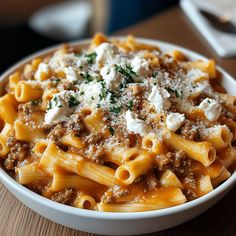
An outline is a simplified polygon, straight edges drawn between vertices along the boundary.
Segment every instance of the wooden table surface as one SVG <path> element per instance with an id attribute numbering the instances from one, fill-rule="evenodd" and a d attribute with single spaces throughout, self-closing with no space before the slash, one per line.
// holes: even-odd
<path id="1" fill-rule="evenodd" d="M 157 15 L 145 21 L 116 33 L 120 35 L 131 34 L 137 36 L 151 38 L 165 41 L 177 44 L 191 49 L 208 57 L 213 58 L 224 68 L 236 78 L 236 58 L 226 59 L 221 59 L 211 50 L 209 46 L 196 31 L 188 21 L 185 16 L 177 6 L 159 15 Z M 19 201 L 0 183 L 0 236 L 70 236 L 87 236 L 92 234 L 76 231 L 50 221 L 33 212 Z M 203 236 L 208 235 L 217 236 L 221 236 L 225 235 L 230 236 L 236 236 L 236 187 L 221 200 L 221 201 L 205 213 L 190 221 L 174 228 L 153 234 L 159 236 Z"/>

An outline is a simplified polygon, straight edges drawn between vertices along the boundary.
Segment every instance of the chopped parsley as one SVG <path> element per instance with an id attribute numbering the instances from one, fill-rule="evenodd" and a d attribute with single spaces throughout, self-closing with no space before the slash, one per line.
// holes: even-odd
<path id="1" fill-rule="evenodd" d="M 70 108 L 73 107 L 77 106 L 79 103 L 78 97 L 75 95 L 76 96 L 70 95 L 69 94 L 69 98 L 68 103 Z"/>
<path id="2" fill-rule="evenodd" d="M 47 110 L 49 110 L 55 107 L 61 108 L 62 106 L 61 102 L 58 98 L 57 96 L 54 96 L 52 100 L 48 103 Z"/>
<path id="3" fill-rule="evenodd" d="M 102 87 L 101 92 L 99 95 L 99 101 L 100 101 L 106 98 L 108 93 L 107 89 L 106 88 L 106 82 L 104 80 L 100 80 L 102 81 L 98 81 L 100 82 Z"/>
<path id="4" fill-rule="evenodd" d="M 117 103 L 116 102 L 116 98 L 117 99 L 121 96 L 119 94 L 113 91 L 108 91 L 110 95 L 109 100 L 110 98 L 110 103 L 113 104 Z"/>
<path id="5" fill-rule="evenodd" d="M 207 101 L 210 105 L 211 101 L 208 99 L 207 100 Z"/>
<path id="6" fill-rule="evenodd" d="M 126 84 L 133 83 L 135 78 L 137 77 L 137 74 L 133 71 L 131 66 L 129 65 L 125 65 L 125 67 L 123 67 L 119 65 L 115 65 L 115 70 L 119 73 L 123 75 L 125 79 L 125 83 L 123 86 L 127 85 Z"/>
<path id="7" fill-rule="evenodd" d="M 53 78 L 52 81 L 54 83 L 59 83 L 61 80 L 58 78 Z"/>
<path id="8" fill-rule="evenodd" d="M 31 100 L 30 102 L 32 106 L 34 106 L 38 105 L 38 101 L 36 100 Z"/>
<path id="9" fill-rule="evenodd" d="M 127 106 L 129 110 L 132 110 L 133 106 L 134 105 L 133 100 L 130 100 L 128 105 Z"/>
<path id="10" fill-rule="evenodd" d="M 92 96 L 91 99 L 94 100 L 95 100 L 94 96 Z"/>
<path id="11" fill-rule="evenodd" d="M 181 97 L 177 90 L 175 90 L 171 88 L 167 87 L 169 88 L 166 88 L 169 93 L 171 93 L 175 94 L 176 98 L 180 98 Z M 181 92 L 181 94 L 182 94 L 182 93 Z"/>
<path id="12" fill-rule="evenodd" d="M 88 64 L 93 64 L 95 61 L 97 55 L 96 52 L 91 53 L 84 56 L 88 59 L 87 60 Z"/>
<path id="13" fill-rule="evenodd" d="M 80 95 L 84 95 L 84 93 L 86 92 L 82 91 L 81 90 Z"/>
<path id="14" fill-rule="evenodd" d="M 114 135 L 114 130 L 111 126 L 107 127 L 109 128 L 109 131 L 112 136 Z"/>
<path id="15" fill-rule="evenodd" d="M 158 74 L 157 70 L 156 72 L 153 72 L 152 77 L 156 77 Z"/>
<path id="16" fill-rule="evenodd" d="M 121 111 L 121 106 L 117 106 L 119 107 L 112 107 L 111 106 L 110 111 L 116 115 L 118 115 Z"/>
<path id="17" fill-rule="evenodd" d="M 75 136 L 76 137 L 80 137 L 80 133 L 75 133 L 74 137 Z"/>
<path id="18" fill-rule="evenodd" d="M 115 100 L 116 96 L 114 92 L 110 92 L 110 103 L 113 104 L 115 103 Z"/>
<path id="19" fill-rule="evenodd" d="M 82 73 L 80 74 L 81 76 L 85 81 L 85 83 L 88 83 L 92 81 L 92 76 L 87 72 L 83 73 L 85 74 Z"/>

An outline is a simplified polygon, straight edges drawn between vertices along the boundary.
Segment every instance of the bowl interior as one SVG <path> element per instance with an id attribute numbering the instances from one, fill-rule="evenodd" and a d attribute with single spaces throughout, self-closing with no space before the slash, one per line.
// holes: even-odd
<path id="1" fill-rule="evenodd" d="M 102 212 L 98 212 L 75 208 L 73 207 L 57 203 L 47 199 L 31 191 L 25 187 L 21 185 L 12 178 L 0 167 L 0 180 L 10 189 L 21 192 L 23 194 L 28 196 L 32 200 L 36 202 L 44 205 L 48 207 L 53 208 L 62 212 L 66 212 L 71 214 L 89 217 L 93 218 L 114 219 L 131 219 L 150 218 L 159 216 L 166 215 L 178 212 L 191 208 L 195 207 L 205 202 L 210 200 L 226 191 L 234 186 L 236 182 L 236 170 L 228 180 L 223 183 L 211 192 L 195 200 L 186 203 L 182 205 L 172 207 L 164 209 L 151 211 L 141 212 L 122 213 Z M 36 57 L 44 57 L 50 55 L 62 45 L 57 45 L 47 49 L 39 51 L 29 56 L 14 65 L 3 74 L 0 78 L 0 93 L 3 93 L 4 89 L 3 89 L 8 80 L 10 74 L 17 70 L 22 69 L 24 65 Z M 160 47 L 163 52 L 170 52 L 174 50 L 179 50 L 183 52 L 190 60 L 199 60 L 197 59 L 208 60 L 205 57 L 187 49 L 179 46 L 167 43 L 160 41 L 147 39 L 137 38 L 138 41 L 149 44 L 155 45 Z M 228 93 L 232 95 L 236 95 L 236 81 L 226 72 L 221 68 L 217 67 L 218 71 L 222 74 L 222 79 L 221 83 Z M 90 40 L 76 41 L 68 44 L 79 49 L 87 46 Z M 122 39 L 125 37 L 115 37 Z"/>

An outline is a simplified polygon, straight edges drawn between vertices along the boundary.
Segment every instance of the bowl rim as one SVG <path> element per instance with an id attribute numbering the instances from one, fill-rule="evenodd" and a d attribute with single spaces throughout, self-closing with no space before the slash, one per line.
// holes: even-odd
<path id="1" fill-rule="evenodd" d="M 135 212 L 101 212 L 77 208 L 55 202 L 32 191 L 20 184 L 7 173 L 4 169 L 0 167 L 0 179 L 5 186 L 11 190 L 18 192 L 33 201 L 43 205 L 46 207 L 53 208 L 54 210 L 73 215 L 96 219 L 117 220 L 144 219 L 152 218 L 174 214 L 179 213 L 188 209 L 191 209 L 209 201 L 218 196 L 219 196 L 229 189 L 233 188 L 236 183 L 236 171 L 223 183 L 212 191 L 207 194 L 192 201 L 179 205 L 167 208 L 156 210 L 151 211 Z M 178 45 L 153 39 L 149 39 L 138 37 L 134 37 L 137 41 L 150 44 L 159 46 L 161 50 L 164 48 L 175 49 L 180 50 L 190 58 L 207 60 L 207 58 L 193 51 Z M 40 50 L 28 56 L 17 62 L 3 73 L 0 77 L 0 84 L 2 80 L 6 80 L 6 78 L 18 68 L 26 63 L 32 59 L 54 51 L 59 48 L 64 44 L 62 43 Z M 76 46 L 88 44 L 91 40 L 91 39 L 78 40 L 67 43 L 71 46 Z M 217 68 L 222 74 L 226 78 L 236 85 L 236 82 L 231 75 L 230 75 L 224 70 L 221 67 L 217 66 Z M 108 37 L 111 39 L 122 39 L 127 38 L 124 36 L 118 36 L 114 37 Z"/>

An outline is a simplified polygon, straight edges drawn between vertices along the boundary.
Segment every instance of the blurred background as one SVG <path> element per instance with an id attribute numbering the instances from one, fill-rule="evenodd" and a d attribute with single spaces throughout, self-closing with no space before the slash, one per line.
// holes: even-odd
<path id="1" fill-rule="evenodd" d="M 88 0 L 39 0 L 0 0 L 0 51 L 2 55 L 0 58 L 0 74 L 15 62 L 33 52 L 54 44 L 66 41 L 90 37 L 96 32 L 103 32 L 107 34 L 111 34 L 120 29 L 136 23 L 177 4 L 179 0 Z"/>

